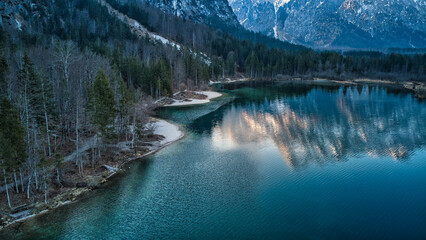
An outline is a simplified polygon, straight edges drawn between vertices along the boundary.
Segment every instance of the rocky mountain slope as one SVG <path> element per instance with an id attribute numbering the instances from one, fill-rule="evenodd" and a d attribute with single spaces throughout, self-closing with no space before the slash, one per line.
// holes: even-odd
<path id="1" fill-rule="evenodd" d="M 318 48 L 388 48 L 392 47 L 413 48 L 426 48 L 426 0 L 420 0 L 228 0 L 242 25 L 247 29 L 275 36 L 279 39 Z"/>
<path id="2" fill-rule="evenodd" d="M 12 26 L 17 28 L 21 28 L 21 27 L 24 22 L 22 16 L 29 14 L 29 9 L 31 9 L 32 5 L 30 0 L 21 0 L 23 1 L 15 0 L 10 0 L 8 1 L 0 1 L 0 26 Z"/>
<path id="3" fill-rule="evenodd" d="M 212 25 L 223 24 L 230 26 L 236 27 L 240 25 L 232 9 L 228 4 L 227 0 L 139 0 L 149 4 L 150 5 L 163 10 L 164 11 L 169 12 L 181 17 L 199 22 L 208 24 Z"/>
<path id="4" fill-rule="evenodd" d="M 264 1 L 238 0 L 228 0 L 242 26 L 249 30 L 262 33 L 268 36 L 274 36 L 274 28 L 276 19 L 276 15 L 274 5 L 272 2 Z"/>

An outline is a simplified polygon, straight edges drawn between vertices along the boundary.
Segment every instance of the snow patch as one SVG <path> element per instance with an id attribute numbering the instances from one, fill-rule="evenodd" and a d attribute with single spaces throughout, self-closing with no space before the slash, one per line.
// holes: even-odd
<path id="1" fill-rule="evenodd" d="M 161 119 L 156 119 L 156 121 L 149 123 L 150 127 L 154 128 L 154 134 L 161 135 L 165 137 L 160 142 L 161 145 L 165 145 L 173 142 L 183 137 L 183 133 L 179 128 L 178 126 Z"/>

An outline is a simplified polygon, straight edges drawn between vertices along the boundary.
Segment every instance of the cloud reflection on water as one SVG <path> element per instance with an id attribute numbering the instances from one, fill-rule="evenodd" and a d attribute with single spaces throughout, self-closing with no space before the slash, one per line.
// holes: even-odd
<path id="1" fill-rule="evenodd" d="M 251 102 L 229 106 L 223 114 L 222 121 L 212 128 L 212 137 L 214 146 L 222 150 L 229 150 L 243 144 L 264 142 L 271 139 L 282 155 L 284 161 L 292 168 L 298 168 L 313 163 L 321 164 L 327 162 L 335 162 L 344 161 L 349 157 L 361 156 L 367 153 L 370 157 L 383 156 L 389 156 L 397 160 L 404 161 L 416 150 L 425 146 L 426 136 L 426 111 L 423 105 L 408 95 L 404 96 L 389 95 L 384 89 L 378 88 L 347 88 L 343 87 L 332 93 L 319 89 L 313 89 L 306 96 L 292 97 L 279 97 L 263 101 Z"/>

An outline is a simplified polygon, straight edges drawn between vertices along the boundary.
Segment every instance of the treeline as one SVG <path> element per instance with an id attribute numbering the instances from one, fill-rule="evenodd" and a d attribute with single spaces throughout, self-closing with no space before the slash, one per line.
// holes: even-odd
<path id="1" fill-rule="evenodd" d="M 254 44 L 250 41 L 242 41 L 229 36 L 226 40 L 222 38 L 213 40 L 212 44 L 213 54 L 224 60 L 225 75 L 233 75 L 239 72 L 244 73 L 249 77 L 254 78 L 273 78 L 279 75 L 286 75 L 295 76 L 302 75 L 318 76 L 326 74 L 332 77 L 364 77 L 375 76 L 382 73 L 387 74 L 393 74 L 397 76 L 408 76 L 417 80 L 424 80 L 426 73 L 426 54 L 420 55 L 409 55 L 360 52 L 351 52 L 344 55 L 334 51 L 324 51 L 318 52 L 310 50 L 299 51 L 296 53 L 290 52 L 283 49 L 269 48 L 263 44 Z"/>

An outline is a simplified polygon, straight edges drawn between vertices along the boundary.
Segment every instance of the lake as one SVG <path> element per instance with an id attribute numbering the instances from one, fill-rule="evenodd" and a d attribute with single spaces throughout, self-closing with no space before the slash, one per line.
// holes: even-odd
<path id="1" fill-rule="evenodd" d="M 5 237 L 62 239 L 426 239 L 426 102 L 418 100 L 408 93 L 389 88 L 373 86 L 335 86 L 308 84 L 245 83 L 225 85 L 222 90 L 226 95 L 206 105 L 162 109 L 158 115 L 182 125 L 186 132 L 186 137 L 178 142 L 145 159 L 128 164 L 124 173 L 77 202 L 60 208 L 25 222 L 21 227 L 22 232 L 14 233 L 12 228 L 0 233 Z"/>

